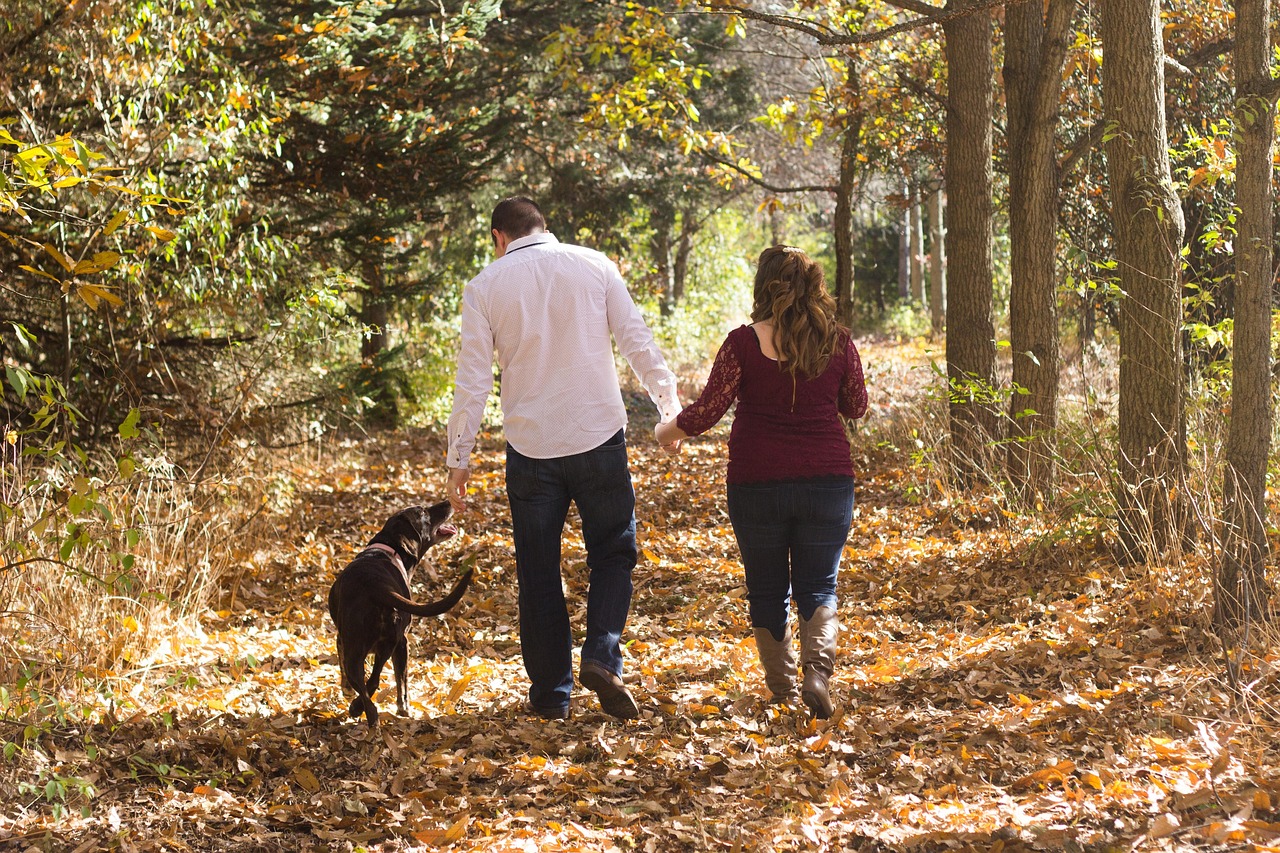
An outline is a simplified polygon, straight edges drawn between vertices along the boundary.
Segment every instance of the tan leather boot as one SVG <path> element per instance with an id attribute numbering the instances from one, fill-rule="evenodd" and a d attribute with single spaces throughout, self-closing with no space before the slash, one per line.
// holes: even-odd
<path id="1" fill-rule="evenodd" d="M 796 678 L 797 674 L 796 663 L 793 651 L 793 635 L 789 624 L 783 638 L 778 641 L 767 628 L 754 628 L 754 633 L 760 661 L 765 675 L 765 683 L 772 695 L 770 701 L 774 703 L 794 702 L 798 699 Z"/>
<path id="2" fill-rule="evenodd" d="M 818 719 L 829 719 L 833 712 L 833 704 L 829 691 L 829 684 L 834 668 L 839 627 L 836 611 L 829 607 L 818 607 L 810 619 L 800 618 L 801 660 L 803 671 L 802 699 Z"/>

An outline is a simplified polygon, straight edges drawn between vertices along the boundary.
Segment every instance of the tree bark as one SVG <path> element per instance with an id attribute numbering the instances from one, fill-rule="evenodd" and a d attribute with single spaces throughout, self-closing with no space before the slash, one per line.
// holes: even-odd
<path id="1" fill-rule="evenodd" d="M 1004 76 L 1008 117 L 1011 264 L 1010 335 L 1012 354 L 1012 386 L 1006 463 L 1011 484 L 1026 498 L 1051 492 L 1056 470 L 1054 440 L 1057 423 L 1060 354 L 1056 291 L 1058 180 L 1055 145 L 1063 64 L 1075 5 L 1073 0 L 1049 0 L 1047 15 L 1040 3 L 1015 3 L 1006 9 Z"/>
<path id="2" fill-rule="evenodd" d="M 675 229 L 675 209 L 667 204 L 658 204 L 653 207 L 650 218 L 652 233 L 650 241 L 650 251 L 659 297 L 660 308 L 662 316 L 670 316 L 675 306 L 673 255 L 673 233 Z"/>
<path id="3" fill-rule="evenodd" d="M 930 291 L 929 296 L 932 336 L 936 338 L 945 332 L 945 293 L 946 261 L 945 254 L 944 189 L 940 187 L 931 195 L 929 212 L 931 252 L 930 263 Z"/>
<path id="4" fill-rule="evenodd" d="M 365 288 L 361 303 L 360 321 L 365 330 L 372 330 L 362 339 L 361 352 L 362 361 L 370 362 L 386 349 L 386 328 L 389 316 L 389 309 L 384 291 L 382 265 L 376 257 L 367 256 L 361 260 L 362 278 Z"/>
<path id="5" fill-rule="evenodd" d="M 976 9 L 974 0 L 958 0 L 960 8 L 973 8 L 971 12 L 946 20 L 943 25 L 948 76 L 946 121 L 947 149 L 945 168 L 949 219 L 946 240 L 949 274 L 946 314 L 946 350 L 950 388 L 950 423 L 956 473 L 966 480 L 983 470 L 982 459 L 989 441 L 997 435 L 993 397 L 995 350 L 992 311 L 993 260 L 992 239 L 992 140 L 993 100 L 992 13 L 987 9 Z"/>
<path id="6" fill-rule="evenodd" d="M 1231 406 L 1223 486 L 1226 530 L 1224 556 L 1216 587 L 1214 620 L 1220 626 L 1236 625 L 1251 617 L 1261 617 L 1269 594 L 1264 575 L 1267 544 L 1266 474 L 1272 431 L 1271 350 L 1274 202 L 1272 194 L 1275 97 L 1264 93 L 1272 78 L 1267 0 L 1235 0 L 1236 47 L 1234 61 L 1236 84 L 1235 118 L 1237 145 L 1236 177 L 1237 229 L 1235 248 L 1236 272 Z"/>
<path id="7" fill-rule="evenodd" d="M 902 184 L 902 196 L 904 204 L 899 212 L 898 233 L 898 299 L 904 302 L 910 298 L 911 245 L 910 186 L 904 177 Z"/>
<path id="8" fill-rule="evenodd" d="M 842 138 L 839 166 L 839 177 L 835 200 L 833 223 L 836 264 L 835 298 L 837 305 L 837 320 L 847 327 L 851 327 L 853 316 L 853 292 L 854 280 L 853 257 L 853 198 L 857 167 L 856 155 L 861 123 L 860 119 L 851 115 Z"/>
<path id="9" fill-rule="evenodd" d="M 919 183 L 914 179 L 910 182 L 909 205 L 910 245 L 910 297 L 918 306 L 924 303 L 924 243 L 923 220 Z"/>
<path id="10" fill-rule="evenodd" d="M 682 212 L 680 230 L 674 253 L 674 259 L 672 273 L 672 293 L 673 303 L 678 304 L 683 300 L 686 291 L 689 263 L 693 246 L 693 236 L 698 229 L 693 208 L 687 208 Z"/>
<path id="11" fill-rule="evenodd" d="M 1185 391 L 1182 367 L 1180 279 L 1180 251 L 1184 230 L 1182 209 L 1172 183 L 1165 117 L 1163 49 L 1158 0 L 1101 3 L 1101 33 L 1105 61 L 1102 70 L 1104 108 L 1108 129 L 1104 138 L 1119 275 L 1123 296 L 1120 303 L 1119 504 L 1121 542 L 1130 559 L 1149 559 L 1177 542 L 1185 531 Z"/>

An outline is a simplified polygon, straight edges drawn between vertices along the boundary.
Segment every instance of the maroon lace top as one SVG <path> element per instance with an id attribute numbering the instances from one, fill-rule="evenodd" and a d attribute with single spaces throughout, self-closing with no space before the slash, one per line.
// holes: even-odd
<path id="1" fill-rule="evenodd" d="M 729 334 L 719 350 L 702 395 L 679 414 L 677 424 L 687 435 L 699 435 L 718 423 L 736 399 L 737 403 L 729 441 L 728 483 L 741 483 L 826 476 L 853 476 L 850 448 L 840 417 L 860 418 L 867 410 L 867 397 L 859 353 L 848 335 L 844 333 L 824 373 L 813 379 L 793 375 L 763 353 L 753 328 L 743 325 Z"/>

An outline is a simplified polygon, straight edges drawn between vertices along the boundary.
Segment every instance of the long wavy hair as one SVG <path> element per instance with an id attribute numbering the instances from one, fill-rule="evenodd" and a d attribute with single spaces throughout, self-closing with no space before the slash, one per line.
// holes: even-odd
<path id="1" fill-rule="evenodd" d="M 753 322 L 770 321 L 774 328 L 773 342 L 784 367 L 794 375 L 800 374 L 812 380 L 825 370 L 837 346 L 841 329 L 835 318 L 836 302 L 828 292 L 822 267 L 796 247 L 774 246 L 764 250 L 759 257 L 754 284 L 754 296 L 751 318 Z"/>

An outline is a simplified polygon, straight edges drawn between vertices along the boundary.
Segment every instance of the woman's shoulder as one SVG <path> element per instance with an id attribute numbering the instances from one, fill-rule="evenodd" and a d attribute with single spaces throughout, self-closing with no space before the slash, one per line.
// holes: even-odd
<path id="1" fill-rule="evenodd" d="M 725 343 L 740 349 L 745 343 L 754 343 L 755 339 L 755 333 L 751 326 L 743 324 L 730 331 L 726 336 Z"/>

